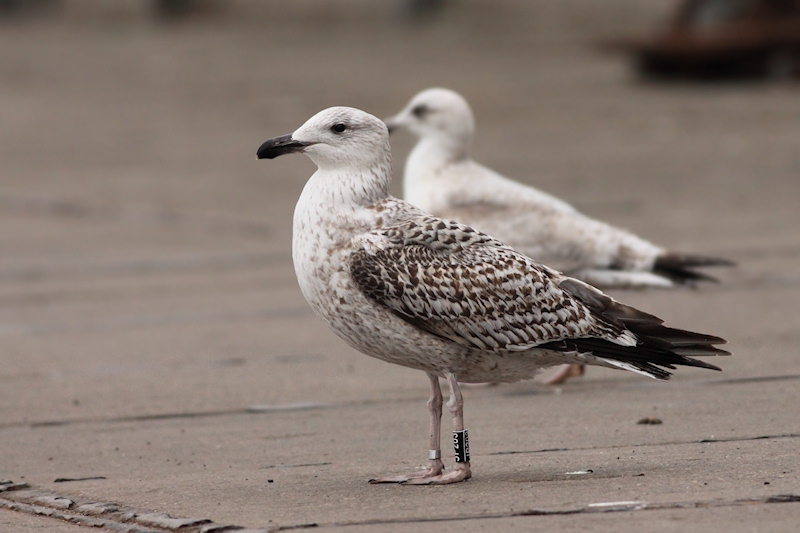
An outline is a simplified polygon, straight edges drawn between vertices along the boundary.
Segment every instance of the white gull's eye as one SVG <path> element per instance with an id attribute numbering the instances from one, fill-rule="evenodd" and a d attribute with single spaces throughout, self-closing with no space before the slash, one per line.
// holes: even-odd
<path id="1" fill-rule="evenodd" d="M 341 133 L 345 131 L 347 127 L 344 123 L 337 123 L 331 127 L 331 130 L 335 133 Z"/>

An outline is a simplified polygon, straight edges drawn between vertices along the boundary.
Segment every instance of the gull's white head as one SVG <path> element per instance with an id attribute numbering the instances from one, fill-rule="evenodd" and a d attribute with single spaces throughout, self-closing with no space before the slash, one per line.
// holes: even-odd
<path id="1" fill-rule="evenodd" d="M 441 88 L 430 88 L 417 94 L 398 115 L 385 120 L 390 131 L 403 128 L 407 128 L 423 139 L 433 139 L 449 144 L 454 144 L 464 149 L 471 141 L 475 128 L 474 118 L 470 107 L 464 98 L 452 90 Z"/>
<path id="2" fill-rule="evenodd" d="M 256 154 L 259 159 L 270 159 L 287 153 L 300 152 L 305 153 L 320 169 L 351 168 L 373 168 L 377 166 L 390 166 L 390 151 L 387 127 L 383 121 L 363 111 L 348 107 L 332 107 L 317 113 L 291 134 L 271 139 L 263 143 Z"/>

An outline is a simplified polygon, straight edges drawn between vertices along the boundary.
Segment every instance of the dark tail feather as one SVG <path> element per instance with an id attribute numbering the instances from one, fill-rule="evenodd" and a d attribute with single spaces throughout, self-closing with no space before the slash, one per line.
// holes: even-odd
<path id="1" fill-rule="evenodd" d="M 736 266 L 736 263 L 726 259 L 720 258 L 670 252 L 666 252 L 657 258 L 653 268 L 653 272 L 661 275 L 676 283 L 683 284 L 691 283 L 697 281 L 704 281 L 717 282 L 717 279 L 704 273 L 698 272 L 693 269 L 708 267 L 719 267 L 723 266 L 728 267 Z"/>
<path id="2" fill-rule="evenodd" d="M 698 344 L 710 346 L 716 344 L 723 344 L 727 342 L 723 339 L 715 336 L 667 327 L 659 324 L 643 324 L 638 326 L 629 322 L 625 324 L 629 329 L 638 335 L 644 335 L 660 339 L 667 344 L 673 347 L 689 346 L 693 346 Z"/>
<path id="3" fill-rule="evenodd" d="M 594 288 L 582 282 L 568 278 L 559 285 L 586 305 L 600 318 L 634 333 L 638 341 L 636 346 L 623 346 L 601 338 L 578 338 L 548 343 L 539 347 L 562 351 L 575 351 L 583 353 L 591 353 L 597 357 L 620 361 L 631 365 L 657 379 L 668 379 L 671 373 L 663 369 L 674 369 L 679 365 L 721 370 L 719 367 L 694 358 L 700 356 L 723 356 L 731 353 L 716 346 L 728 342 L 720 337 L 664 326 L 661 319 L 616 301 Z"/>

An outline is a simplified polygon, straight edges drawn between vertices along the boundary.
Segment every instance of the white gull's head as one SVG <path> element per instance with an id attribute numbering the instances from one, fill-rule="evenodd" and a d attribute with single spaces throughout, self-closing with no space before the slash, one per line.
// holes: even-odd
<path id="1" fill-rule="evenodd" d="M 291 134 L 271 139 L 262 144 L 257 153 L 258 159 L 270 159 L 287 153 L 300 152 L 305 154 L 321 169 L 352 168 L 371 168 L 388 165 L 390 158 L 390 152 L 387 127 L 383 121 L 363 111 L 348 107 L 332 107 L 317 113 Z"/>
<path id="2" fill-rule="evenodd" d="M 449 144 L 454 144 L 464 147 L 471 141 L 475 128 L 474 118 L 471 109 L 465 99 L 460 95 L 452 90 L 441 88 L 431 88 L 418 93 L 398 115 L 385 120 L 391 132 L 396 129 L 407 128 L 422 139 L 430 139 Z"/>

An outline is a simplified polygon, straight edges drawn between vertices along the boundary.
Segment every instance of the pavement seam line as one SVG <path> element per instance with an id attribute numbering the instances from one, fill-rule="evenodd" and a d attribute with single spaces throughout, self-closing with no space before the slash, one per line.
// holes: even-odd
<path id="1" fill-rule="evenodd" d="M 301 409 L 314 409 L 345 408 L 355 406 L 373 405 L 386 403 L 409 402 L 417 402 L 419 398 L 415 396 L 404 398 L 391 398 L 383 400 L 366 401 L 362 400 L 334 403 L 299 402 L 283 405 L 250 406 L 246 407 L 215 411 L 203 411 L 122 416 L 118 417 L 90 417 L 59 420 L 25 421 L 0 423 L 0 429 L 4 429 L 16 427 L 28 427 L 33 428 L 63 426 L 78 424 L 121 423 L 224 416 L 270 414 L 288 412 Z M 701 382 L 702 385 L 714 385 L 719 384 L 723 385 L 791 379 L 800 379 L 800 374 L 785 376 L 760 376 L 735 380 L 714 380 Z M 768 438 L 779 438 L 800 436 L 800 434 L 788 434 L 784 435 L 734 438 L 731 440 L 748 440 Z M 567 451 L 560 449 L 546 449 L 511 452 L 497 452 L 488 455 L 497 455 L 507 453 L 539 453 L 543 451 Z M 559 394 L 554 388 L 546 393 L 550 394 Z M 664 444 L 681 444 L 681 442 L 669 442 Z M 701 442 L 699 441 L 688 441 L 684 443 Z"/>
<path id="2" fill-rule="evenodd" d="M 668 446 L 696 444 L 711 444 L 720 443 L 743 442 L 762 440 L 772 440 L 788 438 L 800 438 L 800 433 L 788 433 L 781 434 L 750 436 L 715 438 L 714 437 L 694 440 L 678 441 L 646 442 L 642 443 L 609 445 L 603 446 L 565 448 L 546 448 L 535 450 L 516 450 L 502 451 L 486 453 L 487 456 L 508 455 L 519 455 L 558 452 L 567 452 L 618 449 L 633 447 L 645 447 Z"/>

